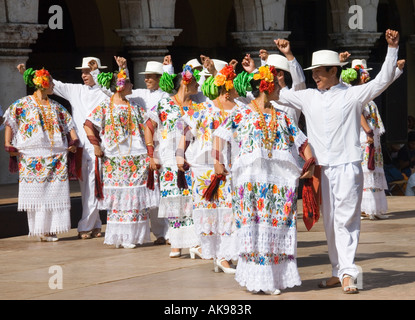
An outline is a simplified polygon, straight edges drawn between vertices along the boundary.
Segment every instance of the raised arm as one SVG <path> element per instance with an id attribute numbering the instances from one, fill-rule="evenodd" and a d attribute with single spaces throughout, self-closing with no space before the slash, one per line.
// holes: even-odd
<path id="1" fill-rule="evenodd" d="M 283 39 L 278 39 L 274 41 L 280 52 L 284 54 L 288 61 L 291 75 L 293 83 L 292 84 L 292 90 L 297 91 L 306 89 L 305 80 L 306 82 L 305 76 L 303 70 L 301 66 L 295 58 L 291 50 L 290 41 Z"/>
<path id="2" fill-rule="evenodd" d="M 362 85 L 352 87 L 349 89 L 353 96 L 353 98 L 357 99 L 364 105 L 379 96 L 394 80 L 397 63 L 400 35 L 399 37 L 399 32 L 392 30 L 388 29 L 385 34 L 386 39 L 388 44 L 388 49 L 386 57 L 381 69 L 381 70 L 374 80 Z"/>

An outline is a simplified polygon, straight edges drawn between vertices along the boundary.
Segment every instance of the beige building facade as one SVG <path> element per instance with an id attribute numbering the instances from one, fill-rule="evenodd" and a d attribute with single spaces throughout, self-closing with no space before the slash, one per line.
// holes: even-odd
<path id="1" fill-rule="evenodd" d="M 218 59 L 229 61 L 234 58 L 240 61 L 247 52 L 257 59 L 260 48 L 277 52 L 272 39 L 287 38 L 291 41 L 294 53 L 304 68 L 310 66 L 312 51 L 323 49 L 351 52 L 353 58 L 365 58 L 374 71 L 379 70 L 386 52 L 386 43 L 383 38 L 384 31 L 388 28 L 399 30 L 401 34 L 400 58 L 407 59 L 406 70 L 402 78 L 385 93 L 379 102 L 388 134 L 386 138 L 388 142 L 399 143 L 405 140 L 407 115 L 415 115 L 415 0 L 359 0 L 353 1 L 331 0 L 134 0 L 0 0 L 0 104 L 4 110 L 17 99 L 30 93 L 16 69 L 18 62 L 36 68 L 46 67 L 57 80 L 74 83 L 81 83 L 79 70 L 75 70 L 84 56 L 96 56 L 112 70 L 116 68 L 113 56 L 118 55 L 127 57 L 135 87 L 144 87 L 143 77 L 138 73 L 144 70 L 148 60 L 162 61 L 165 55 L 172 55 L 175 70 L 179 70 L 184 63 L 203 54 Z M 0 147 L 0 184 L 17 183 L 17 175 L 8 174 L 8 154 Z M 306 74 L 309 87 L 313 86 L 310 75 Z M 0 140 L 3 146 L 4 130 L 0 135 Z M 61 103 L 70 108 L 65 102 L 57 99 Z"/>

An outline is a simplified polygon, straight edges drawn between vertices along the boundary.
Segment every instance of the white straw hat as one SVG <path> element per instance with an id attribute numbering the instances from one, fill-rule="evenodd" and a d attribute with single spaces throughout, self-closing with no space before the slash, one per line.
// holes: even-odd
<path id="1" fill-rule="evenodd" d="M 266 64 L 270 66 L 274 66 L 277 69 L 285 71 L 290 72 L 289 64 L 287 58 L 279 54 L 270 54 L 268 57 Z"/>
<path id="2" fill-rule="evenodd" d="M 228 63 L 224 61 L 215 59 L 212 59 L 213 62 L 216 70 L 219 72 L 225 67 L 229 64 Z M 208 76 L 212 75 L 207 71 L 209 70 L 204 69 L 201 73 L 200 71 L 200 75 Z"/>
<path id="3" fill-rule="evenodd" d="M 162 75 L 164 72 L 163 68 L 163 64 L 159 62 L 154 61 L 150 61 L 148 62 L 147 62 L 145 71 L 143 72 L 138 73 L 141 74 L 157 74 Z"/>
<path id="4" fill-rule="evenodd" d="M 192 68 L 192 69 L 200 67 L 203 67 L 197 59 L 192 59 L 190 60 L 185 64 L 191 66 Z"/>
<path id="5" fill-rule="evenodd" d="M 90 68 L 88 64 L 93 60 L 95 60 L 96 61 L 98 65 L 98 69 L 105 69 L 108 67 L 106 66 L 102 66 L 101 63 L 100 59 L 95 57 L 85 57 L 84 59 L 83 57 L 82 65 L 81 67 L 77 67 L 74 69 L 79 69 L 77 70 L 84 69 L 88 69 Z"/>
<path id="6" fill-rule="evenodd" d="M 349 63 L 347 62 L 340 62 L 339 55 L 337 52 L 329 50 L 321 50 L 313 53 L 312 60 L 312 66 L 303 70 L 310 70 L 323 66 L 343 66 Z"/>
<path id="7" fill-rule="evenodd" d="M 353 68 L 358 65 L 362 65 L 364 69 L 364 70 L 369 71 L 374 70 L 371 68 L 367 68 L 367 63 L 365 59 L 356 59 L 352 61 L 352 68 Z"/>

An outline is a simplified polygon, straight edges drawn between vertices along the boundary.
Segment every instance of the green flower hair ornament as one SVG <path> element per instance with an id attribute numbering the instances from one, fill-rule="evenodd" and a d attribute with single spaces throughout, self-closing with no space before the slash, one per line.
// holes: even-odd
<path id="1" fill-rule="evenodd" d="M 211 100 L 215 100 L 219 95 L 218 87 L 214 84 L 215 80 L 215 77 L 211 76 L 202 84 L 202 85 L 201 89 L 204 96 L 208 97 Z"/>
<path id="2" fill-rule="evenodd" d="M 172 75 L 166 72 L 164 72 L 159 81 L 159 86 L 161 90 L 170 94 L 172 93 L 174 89 L 174 85 L 173 81 L 177 76 L 177 74 L 172 74 Z"/>
<path id="3" fill-rule="evenodd" d="M 342 71 L 341 75 L 342 81 L 349 84 L 358 78 L 358 72 L 353 68 L 349 68 L 347 69 Z"/>
<path id="4" fill-rule="evenodd" d="M 30 87 L 35 87 L 35 83 L 34 85 L 33 81 L 36 71 L 32 69 L 34 68 L 29 68 L 24 72 L 23 77 L 25 84 L 29 86 Z"/>
<path id="5" fill-rule="evenodd" d="M 196 70 L 193 71 L 193 75 L 195 78 L 197 82 L 199 82 L 201 77 L 200 73 L 201 71 L 196 69 Z"/>
<path id="6" fill-rule="evenodd" d="M 113 73 L 100 73 L 101 74 L 98 74 L 97 78 L 98 84 L 102 87 L 106 87 L 104 88 L 110 89 L 112 80 L 113 78 Z"/>
<path id="7" fill-rule="evenodd" d="M 240 97 L 246 97 L 247 91 L 252 91 L 252 87 L 250 83 L 254 76 L 254 74 L 250 74 L 244 71 L 240 73 L 239 73 L 235 79 L 234 80 L 234 87 Z"/>

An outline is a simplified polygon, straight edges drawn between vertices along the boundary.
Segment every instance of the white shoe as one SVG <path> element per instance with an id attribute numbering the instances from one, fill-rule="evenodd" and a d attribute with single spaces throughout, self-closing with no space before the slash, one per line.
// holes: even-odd
<path id="1" fill-rule="evenodd" d="M 234 274 L 236 273 L 236 269 L 228 267 L 224 267 L 222 264 L 223 261 L 227 261 L 226 260 L 222 258 L 223 259 L 215 259 L 214 262 L 214 270 L 217 274 L 220 270 L 222 271 L 226 274 Z"/>
<path id="2" fill-rule="evenodd" d="M 384 220 L 389 218 L 390 217 L 384 214 L 380 213 L 378 214 L 376 214 L 374 215 L 375 219 Z"/>
<path id="3" fill-rule="evenodd" d="M 137 246 L 134 244 L 122 244 L 122 247 L 128 249 L 133 249 Z"/>
<path id="4" fill-rule="evenodd" d="M 201 252 L 198 250 L 202 247 L 199 246 L 195 246 L 197 247 L 193 247 L 189 249 L 189 251 L 191 259 L 196 259 L 196 254 L 199 258 L 203 259 L 202 256 Z"/>
<path id="5" fill-rule="evenodd" d="M 181 256 L 181 250 L 177 252 L 175 252 L 171 251 L 169 255 L 170 258 L 177 258 Z"/>
<path id="6" fill-rule="evenodd" d="M 42 242 L 55 242 L 59 240 L 56 235 L 44 235 L 40 236 L 41 243 Z"/>

